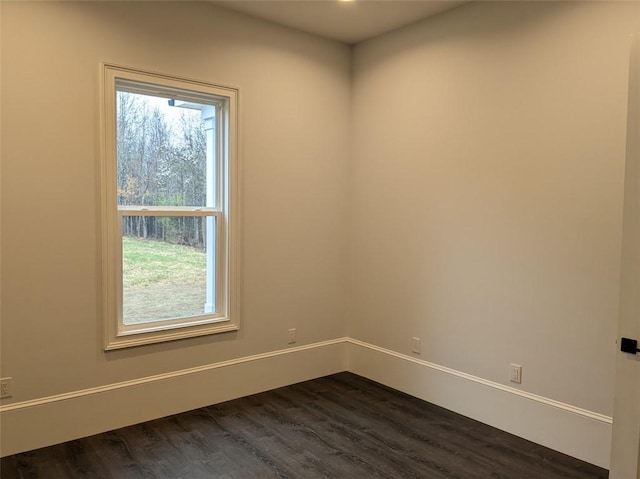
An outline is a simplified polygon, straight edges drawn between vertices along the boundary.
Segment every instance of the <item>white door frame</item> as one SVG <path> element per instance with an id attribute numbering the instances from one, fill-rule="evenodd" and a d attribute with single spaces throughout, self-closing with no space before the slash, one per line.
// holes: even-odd
<path id="1" fill-rule="evenodd" d="M 625 178 L 622 255 L 621 260 L 621 284 L 618 338 L 625 337 L 640 340 L 640 32 L 632 36 L 629 81 L 629 89 Z M 610 479 L 640 479 L 640 354 L 626 354 L 619 351 L 616 358 L 616 372 Z"/>

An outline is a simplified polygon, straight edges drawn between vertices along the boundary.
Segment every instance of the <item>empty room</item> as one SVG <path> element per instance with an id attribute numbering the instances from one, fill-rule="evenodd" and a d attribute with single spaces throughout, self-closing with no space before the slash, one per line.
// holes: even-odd
<path id="1" fill-rule="evenodd" d="M 408 477 L 441 478 L 640 478 L 640 111 L 640 1 L 407 1 L 403 0 L 199 1 L 51 1 L 0 1 L 0 379 L 0 476 L 6 478 Z"/>

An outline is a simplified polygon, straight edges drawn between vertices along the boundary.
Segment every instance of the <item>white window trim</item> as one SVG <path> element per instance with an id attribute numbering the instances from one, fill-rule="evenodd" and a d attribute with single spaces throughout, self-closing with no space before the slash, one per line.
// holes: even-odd
<path id="1" fill-rule="evenodd" d="M 239 193 L 240 173 L 238 162 L 238 89 L 229 87 L 105 63 L 101 67 L 101 214 L 102 283 L 101 288 L 102 316 L 104 327 L 104 350 L 110 350 L 238 330 L 240 325 L 239 302 L 240 269 L 238 247 L 240 243 Z M 193 100 L 200 101 L 197 91 L 226 99 L 223 110 L 226 142 L 218 146 L 220 154 L 226 156 L 224 171 L 226 188 L 220 202 L 220 208 L 198 207 L 117 207 L 116 110 L 116 79 L 133 81 L 132 85 L 139 82 L 160 86 L 158 94 L 163 95 L 162 88 L 194 91 Z M 123 215 L 171 215 L 176 213 L 182 216 L 215 216 L 217 225 L 216 256 L 221 264 L 216 270 L 216 286 L 220 305 L 218 314 L 204 314 L 200 316 L 148 323 L 142 325 L 124 325 L 122 321 L 122 246 L 121 219 Z"/>

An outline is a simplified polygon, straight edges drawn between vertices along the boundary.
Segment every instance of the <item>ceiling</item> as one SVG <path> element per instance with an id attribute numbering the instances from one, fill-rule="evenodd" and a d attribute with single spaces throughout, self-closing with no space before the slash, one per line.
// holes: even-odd
<path id="1" fill-rule="evenodd" d="M 444 1 L 418 0 L 354 0 L 350 1 L 330 0 L 211 0 L 216 4 L 279 24 L 350 44 L 354 44 L 453 8 L 465 2 L 452 0 Z"/>

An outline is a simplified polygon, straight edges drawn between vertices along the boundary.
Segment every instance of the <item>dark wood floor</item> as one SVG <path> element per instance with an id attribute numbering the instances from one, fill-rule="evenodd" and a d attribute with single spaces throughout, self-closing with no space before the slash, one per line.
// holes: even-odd
<path id="1" fill-rule="evenodd" d="M 188 479 L 211 478 L 434 478 L 501 478 L 506 479 L 607 478 L 607 471 L 558 453 L 349 373 L 331 376 L 50 447 L 3 458 L 0 464 L 1 479 L 147 478 Z"/>

